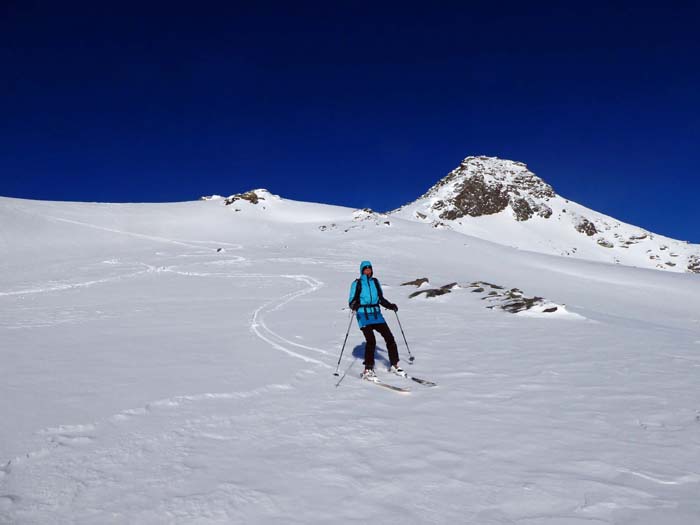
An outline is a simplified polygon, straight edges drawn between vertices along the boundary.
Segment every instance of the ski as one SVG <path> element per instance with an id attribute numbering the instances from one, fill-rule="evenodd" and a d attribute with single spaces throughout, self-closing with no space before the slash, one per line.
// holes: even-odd
<path id="1" fill-rule="evenodd" d="M 404 393 L 410 393 L 410 389 L 393 385 L 388 383 L 385 383 L 378 379 L 368 379 L 364 380 L 377 385 L 397 392 Z"/>
<path id="2" fill-rule="evenodd" d="M 409 378 L 414 381 L 425 386 L 429 387 L 433 387 L 437 386 L 437 383 L 424 379 L 413 376 L 407 376 L 407 378 Z"/>
<path id="3" fill-rule="evenodd" d="M 404 372 L 403 373 L 391 372 L 391 369 L 390 372 L 397 376 L 407 378 L 405 379 L 410 379 L 418 383 L 428 387 L 433 387 L 437 386 L 437 383 L 421 378 L 410 375 Z"/>

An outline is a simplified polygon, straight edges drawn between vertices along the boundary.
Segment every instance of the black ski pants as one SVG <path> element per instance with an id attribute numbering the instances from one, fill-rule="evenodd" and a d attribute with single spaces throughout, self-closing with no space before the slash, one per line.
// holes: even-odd
<path id="1" fill-rule="evenodd" d="M 380 323 L 378 324 L 370 324 L 365 326 L 361 330 L 366 340 L 364 362 L 365 368 L 370 369 L 374 368 L 375 361 L 374 357 L 376 345 L 376 339 L 374 333 L 375 330 L 380 333 L 385 341 L 391 365 L 397 365 L 399 361 L 398 349 L 393 334 L 386 323 Z"/>

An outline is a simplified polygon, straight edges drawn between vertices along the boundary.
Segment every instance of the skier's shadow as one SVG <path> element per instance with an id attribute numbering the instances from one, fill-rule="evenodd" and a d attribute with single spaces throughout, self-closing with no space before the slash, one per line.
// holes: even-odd
<path id="1" fill-rule="evenodd" d="M 388 355 L 385 349 L 381 348 L 377 345 L 375 349 L 375 367 L 377 363 L 383 363 L 388 369 L 391 365 L 389 358 L 388 360 Z M 353 348 L 352 354 L 355 358 L 360 360 L 360 362 L 364 362 L 365 353 L 365 349 L 366 343 L 361 343 Z"/>
<path id="2" fill-rule="evenodd" d="M 365 342 L 354 347 L 351 354 L 355 357 L 336 384 L 335 383 L 336 388 L 339 387 L 345 377 L 358 360 L 362 363 L 364 362 L 365 346 Z M 383 363 L 388 367 L 390 366 L 390 362 L 385 354 L 386 354 L 386 350 L 376 347 L 375 350 L 375 366 L 377 361 Z"/>

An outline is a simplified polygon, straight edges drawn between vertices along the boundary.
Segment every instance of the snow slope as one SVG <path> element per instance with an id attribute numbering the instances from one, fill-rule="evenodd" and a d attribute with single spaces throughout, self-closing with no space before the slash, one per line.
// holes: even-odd
<path id="1" fill-rule="evenodd" d="M 700 406 L 697 376 L 700 364 L 700 277 L 526 252 L 448 229 L 436 230 L 420 222 L 339 207 L 289 201 L 259 190 L 257 205 L 245 199 L 134 205 L 38 202 L 0 197 L 0 524 L 72 523 L 361 523 L 586 524 L 690 524 L 700 521 Z M 397 394 L 358 380 L 363 350 L 361 333 L 353 325 L 337 379 L 333 374 L 348 323 L 347 292 L 361 259 L 370 259 L 389 299 L 400 305 L 399 316 L 415 359 L 408 371 L 440 383 L 433 389 L 387 375 L 385 346 L 379 341 L 378 374 L 391 383 L 411 387 L 411 394 Z M 559 307 L 554 314 L 535 308 L 515 314 L 489 306 L 514 288 Z M 423 277 L 431 280 L 420 289 L 456 283 L 447 293 L 431 298 L 402 283 Z M 394 314 L 387 316 L 403 357 L 406 351 Z"/>
<path id="2" fill-rule="evenodd" d="M 392 216 L 431 224 L 437 228 L 448 228 L 473 236 L 526 250 L 589 260 L 671 271 L 700 273 L 700 246 L 658 235 L 638 227 L 623 223 L 558 195 L 551 186 L 531 172 L 524 163 L 490 157 L 467 157 L 462 163 L 417 200 L 391 212 Z"/>

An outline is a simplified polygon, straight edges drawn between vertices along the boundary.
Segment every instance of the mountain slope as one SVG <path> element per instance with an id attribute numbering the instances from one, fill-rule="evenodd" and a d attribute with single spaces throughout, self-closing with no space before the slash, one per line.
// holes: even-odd
<path id="1" fill-rule="evenodd" d="M 488 157 L 467 157 L 462 163 L 417 200 L 390 213 L 391 216 L 422 222 L 526 250 L 604 262 L 679 272 L 700 272 L 700 246 L 668 238 L 619 221 L 561 197 L 545 182 L 529 170 L 524 163 Z"/>
<path id="2" fill-rule="evenodd" d="M 521 251 L 457 232 L 366 211 L 289 201 L 257 192 L 259 198 L 164 204 L 119 205 L 39 202 L 0 198 L 0 363 L 0 524 L 136 523 L 344 523 L 371 519 L 383 523 L 477 523 L 482 525 L 576 523 L 693 523 L 700 518 L 697 366 L 700 284 L 696 275 L 652 271 Z M 408 371 L 440 383 L 431 390 L 388 375 L 384 342 L 378 341 L 377 367 L 380 378 L 412 388 L 410 395 L 399 395 L 360 381 L 363 336 L 352 323 L 338 381 L 333 375 L 348 324 L 347 292 L 362 259 L 371 259 L 388 298 L 399 305 L 399 317 L 416 361 Z M 542 297 L 563 308 L 552 313 L 532 309 L 513 314 L 493 306 L 504 296 L 519 297 Z M 405 363 L 406 349 L 395 315 L 386 313 Z M 430 298 L 415 291 L 446 286 L 450 292 Z M 419 288 L 401 283 L 428 278 Z"/>

